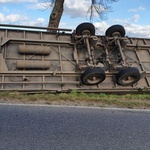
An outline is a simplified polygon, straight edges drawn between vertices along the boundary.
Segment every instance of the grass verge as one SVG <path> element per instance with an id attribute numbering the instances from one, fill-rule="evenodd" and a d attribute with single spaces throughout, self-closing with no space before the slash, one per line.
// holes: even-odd
<path id="1" fill-rule="evenodd" d="M 16 92 L 0 92 L 0 102 L 3 103 L 15 103 L 40 104 L 59 105 L 68 105 L 83 106 L 87 106 L 106 107 L 113 107 L 126 108 L 130 108 L 149 109 L 150 107 L 150 94 L 127 94 L 123 95 L 107 94 L 99 94 L 83 93 L 79 93 L 75 91 L 70 92 L 72 93 L 64 93 L 54 94 L 50 93 L 38 94 L 28 94 Z"/>

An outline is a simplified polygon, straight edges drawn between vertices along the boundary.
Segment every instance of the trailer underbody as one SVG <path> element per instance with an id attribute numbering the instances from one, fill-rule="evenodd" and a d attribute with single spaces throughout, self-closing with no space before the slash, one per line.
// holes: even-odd
<path id="1" fill-rule="evenodd" d="M 56 33 L 51 32 L 44 28 L 22 26 L 0 25 L 0 91 L 17 91 L 34 92 L 38 91 L 40 92 L 44 91 L 55 92 L 69 92 L 73 90 L 76 90 L 80 92 L 109 93 L 126 93 L 143 92 L 150 93 L 150 39 L 126 37 L 127 36 L 118 35 L 118 32 L 114 32 L 113 35 L 107 35 L 108 33 L 104 36 L 95 35 L 88 23 L 83 25 L 78 26 L 75 32 L 65 29 L 57 29 Z M 111 31 L 112 28 L 108 30 Z"/>

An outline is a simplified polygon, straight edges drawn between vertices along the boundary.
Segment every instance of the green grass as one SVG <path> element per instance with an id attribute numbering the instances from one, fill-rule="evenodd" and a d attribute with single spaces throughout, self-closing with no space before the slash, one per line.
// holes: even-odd
<path id="1" fill-rule="evenodd" d="M 102 94 L 84 93 L 78 93 L 77 91 L 73 91 L 70 93 L 62 93 L 54 94 L 50 93 L 36 94 L 28 94 L 16 92 L 0 92 L 0 102 L 4 102 L 23 103 L 37 103 L 48 104 L 67 105 L 80 105 L 89 106 L 106 107 L 110 107 L 129 108 L 136 108 L 149 109 L 150 107 L 150 94 L 126 94 L 122 95 L 110 94 L 106 94 L 100 93 Z"/>

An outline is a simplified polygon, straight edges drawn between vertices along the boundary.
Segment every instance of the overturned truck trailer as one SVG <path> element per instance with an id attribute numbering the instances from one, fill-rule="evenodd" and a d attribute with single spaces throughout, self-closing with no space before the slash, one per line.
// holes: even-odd
<path id="1" fill-rule="evenodd" d="M 146 92 L 150 93 L 150 39 L 125 37 L 125 28 L 120 25 L 114 25 L 108 28 L 105 33 L 105 36 L 100 36 L 95 34 L 95 28 L 93 24 L 89 23 L 81 23 L 74 31 L 67 29 L 56 29 L 40 27 L 19 26 L 11 25 L 0 25 L 0 91 L 22 91 L 33 92 L 37 91 L 42 92 L 42 91 L 57 92 L 69 92 L 73 90 L 87 92 L 120 93 Z"/>

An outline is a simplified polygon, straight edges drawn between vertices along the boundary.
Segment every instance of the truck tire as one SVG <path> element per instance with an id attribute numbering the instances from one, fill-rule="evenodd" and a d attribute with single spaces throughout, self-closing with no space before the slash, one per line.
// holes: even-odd
<path id="1" fill-rule="evenodd" d="M 125 36 L 125 30 L 123 26 L 119 25 L 114 25 L 110 27 L 106 30 L 105 35 L 105 36 L 112 37 L 114 36 L 112 35 L 116 32 L 120 33 L 120 36 L 123 37 Z"/>
<path id="2" fill-rule="evenodd" d="M 137 68 L 133 67 L 129 68 L 128 68 L 120 70 L 116 77 L 117 81 L 117 84 L 124 86 L 127 86 L 132 85 L 139 81 L 141 76 L 139 70 Z"/>
<path id="3" fill-rule="evenodd" d="M 102 68 L 98 67 L 99 68 L 89 68 L 85 70 L 85 71 L 81 76 L 81 80 L 83 84 L 88 85 L 96 85 L 104 81 L 106 77 L 104 70 Z"/>
<path id="4" fill-rule="evenodd" d="M 88 30 L 90 33 L 90 35 L 95 35 L 95 28 L 93 24 L 86 22 L 88 23 L 83 23 L 77 26 L 76 31 L 77 36 L 78 35 L 82 35 L 83 33 L 83 31 Z"/>

